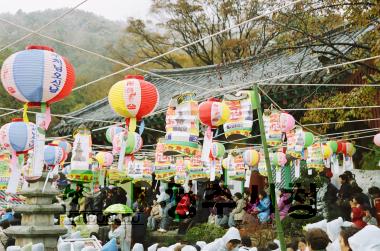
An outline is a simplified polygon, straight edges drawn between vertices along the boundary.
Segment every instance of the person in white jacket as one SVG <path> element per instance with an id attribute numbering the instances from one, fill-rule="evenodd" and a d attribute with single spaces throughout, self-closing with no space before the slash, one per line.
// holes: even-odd
<path id="1" fill-rule="evenodd" d="M 121 251 L 129 251 L 126 240 L 126 231 L 124 226 L 122 225 L 120 220 L 118 219 L 114 219 L 111 229 L 108 235 L 109 239 L 115 238 L 119 247 Z"/>
<path id="2" fill-rule="evenodd" d="M 377 227 L 372 225 L 368 225 L 354 235 L 347 239 L 350 247 L 352 251 L 376 251 L 380 250 L 380 228 Z"/>
<path id="3" fill-rule="evenodd" d="M 208 244 L 204 247 L 203 246 L 202 251 L 236 251 L 238 250 L 238 246 L 241 242 L 241 239 L 239 231 L 235 227 L 231 227 L 222 238 L 217 239 L 213 242 Z"/>

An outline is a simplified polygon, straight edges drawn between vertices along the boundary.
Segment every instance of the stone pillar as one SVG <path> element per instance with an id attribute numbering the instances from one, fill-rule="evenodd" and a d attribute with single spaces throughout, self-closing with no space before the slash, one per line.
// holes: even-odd
<path id="1" fill-rule="evenodd" d="M 44 193 L 42 191 L 47 174 L 45 171 L 40 179 L 29 181 L 28 187 L 23 189 L 20 194 L 26 198 L 26 204 L 13 206 L 14 211 L 22 214 L 21 226 L 12 226 L 6 229 L 6 233 L 16 239 L 16 245 L 22 247 L 29 243 L 43 243 L 46 251 L 50 251 L 57 250 L 57 245 L 58 237 L 67 233 L 67 229 L 58 225 L 54 225 L 54 214 L 64 213 L 63 206 L 56 204 L 52 204 L 52 200 L 59 192 L 52 185 L 52 179 L 48 180 Z"/>

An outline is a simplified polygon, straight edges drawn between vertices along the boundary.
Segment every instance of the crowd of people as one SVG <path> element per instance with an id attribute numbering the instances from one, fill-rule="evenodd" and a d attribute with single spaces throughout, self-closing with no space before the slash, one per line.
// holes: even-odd
<path id="1" fill-rule="evenodd" d="M 149 244 L 147 232 L 157 231 L 163 233 L 176 229 L 179 234 L 185 234 L 190 227 L 199 223 L 215 224 L 224 228 L 228 229 L 227 234 L 221 239 L 208 244 L 200 242 L 193 246 L 178 245 L 173 249 L 165 249 L 161 246 L 161 250 L 234 250 L 238 247 L 242 250 L 278 250 L 279 244 L 275 242 L 269 244 L 265 247 L 252 248 L 249 237 L 245 236 L 240 237 L 239 231 L 240 227 L 253 222 L 257 224 L 271 223 L 273 219 L 273 206 L 270 199 L 268 186 L 255 192 L 247 189 L 242 193 L 236 191 L 233 195 L 222 179 L 217 182 L 210 182 L 200 191 L 194 191 L 190 181 L 185 187 L 179 186 L 166 187 L 160 186 L 157 193 L 145 190 L 138 195 L 132 206 L 134 211 L 133 215 L 101 215 L 103 220 L 99 221 L 99 215 L 83 210 L 84 196 L 78 196 L 79 193 L 71 193 L 70 205 L 78 203 L 69 210 L 63 223 L 68 230 L 68 234 L 62 238 L 73 236 L 84 238 L 95 236 L 104 244 L 113 239 L 122 251 L 130 250 L 136 243 L 137 247 Z M 326 196 L 327 206 L 335 205 L 333 209 L 342 222 L 350 222 L 343 226 L 342 230 L 332 238 L 327 227 L 310 227 L 306 235 L 301 238 L 296 238 L 287 245 L 288 251 L 297 250 L 301 251 L 312 250 L 335 250 L 327 248 L 338 238 L 341 251 L 350 250 L 350 238 L 362 230 L 373 231 L 372 226 L 377 226 L 380 220 L 380 188 L 371 186 L 366 194 L 356 182 L 353 174 L 348 171 L 339 176 L 341 185 L 338 189 L 332 183 L 328 183 Z M 292 206 L 305 204 L 305 202 L 314 203 L 313 192 L 299 193 L 302 189 L 297 185 L 292 191 L 281 189 L 277 201 L 281 220 L 288 216 Z M 3 213 L 0 223 L 0 251 L 11 245 L 13 240 L 2 231 L 11 225 L 19 225 L 21 221 L 21 215 L 15 214 L 8 208 Z M 127 197 L 125 191 L 108 189 L 100 199 L 91 198 L 92 206 L 96 208 L 97 201 L 105 208 L 122 200 L 122 204 L 127 204 Z M 59 197 L 57 201 L 67 206 Z M 80 191 L 84 188 L 77 187 L 76 191 Z M 57 215 L 56 223 L 60 223 Z"/>

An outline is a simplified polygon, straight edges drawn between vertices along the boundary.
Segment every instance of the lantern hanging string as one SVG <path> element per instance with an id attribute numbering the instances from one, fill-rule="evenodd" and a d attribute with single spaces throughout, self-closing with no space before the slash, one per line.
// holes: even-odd
<path id="1" fill-rule="evenodd" d="M 275 106 L 280 110 L 282 110 L 282 108 L 267 94 L 263 89 L 258 86 L 259 90 L 271 101 L 274 106 Z M 295 120 L 297 124 L 306 130 L 315 134 L 315 135 L 322 136 L 324 136 L 323 135 L 308 128 L 301 124 L 299 121 Z M 374 151 L 371 149 L 363 146 L 357 145 L 356 145 L 357 147 L 371 151 Z M 380 56 L 376 56 L 379 57 L 380 57 Z"/>
<path id="2" fill-rule="evenodd" d="M 51 114 L 51 116 L 56 117 L 72 119 L 88 121 L 104 123 L 109 123 L 117 125 L 120 125 L 120 122 L 111 121 L 105 120 L 100 120 L 83 118 L 60 114 Z M 167 132 L 160 130 L 156 129 L 147 127 L 144 127 L 144 129 L 157 132 L 164 133 L 164 134 Z M 0 107 L 0 110 L 2 110 L 20 112 L 20 110 L 18 109 L 14 109 L 10 108 Z M 26 112 L 33 114 L 37 114 L 37 112 L 29 111 Z M 65 137 L 67 136 L 63 136 L 61 137 L 57 137 L 60 138 Z M 109 127 L 109 126 L 107 127 L 103 129 L 105 129 Z M 139 127 L 138 124 L 137 127 Z"/>
<path id="3" fill-rule="evenodd" d="M 24 26 L 16 24 L 12 22 L 1 17 L 0 16 L 0 21 L 14 26 L 24 30 L 27 31 L 32 32 L 37 35 L 56 42 L 81 51 L 98 57 L 106 60 L 113 63 L 118 64 L 125 67 L 129 67 L 130 65 L 114 59 L 100 54 L 80 47 L 49 36 L 36 32 Z M 204 90 L 208 90 L 208 88 L 206 88 L 199 86 L 191 84 L 175 79 L 162 75 L 146 70 L 136 67 L 134 69 L 143 73 L 149 74 L 149 75 L 176 83 L 187 86 L 190 86 L 195 88 Z"/>
<path id="4" fill-rule="evenodd" d="M 326 122 L 320 123 L 307 124 L 303 124 L 302 127 L 312 126 L 321 125 L 325 125 L 343 123 L 347 123 L 360 122 L 367 121 L 380 120 L 380 118 L 375 118 L 373 119 L 350 120 L 348 121 Z M 119 123 L 114 121 L 98 120 L 88 119 L 76 117 L 65 115 L 56 114 L 52 114 L 52 116 L 67 118 L 73 119 L 90 121 L 99 122 L 104 122 L 116 124 L 120 124 Z M 156 132 L 166 133 L 167 132 L 163 131 L 147 127 L 146 126 L 147 130 L 157 131 Z M 66 135 L 68 136 L 64 136 L 53 138 L 51 138 L 51 140 L 56 139 L 61 139 L 71 137 L 71 135 Z M 249 138 L 242 138 L 244 139 L 239 139 L 227 142 L 226 140 L 225 143 L 231 143 L 240 141 Z M 91 131 L 98 131 L 100 130 L 109 128 L 109 126 L 108 126 L 100 128 L 94 129 Z M 15 110 L 13 109 L 0 107 L 0 110 Z M 349 133 L 347 132 L 340 132 L 331 134 L 332 135 L 345 133 Z M 354 132 L 361 131 L 363 130 L 356 130 L 352 131 L 348 131 L 350 132 Z M 215 136 L 217 137 L 222 135 L 223 134 L 219 134 Z M 251 138 L 258 136 L 257 134 L 256 136 L 248 137 Z M 33 113 L 35 112 L 28 111 L 28 112 Z"/>
<path id="5" fill-rule="evenodd" d="M 11 43 L 0 49 L 0 52 L 4 51 L 4 50 L 13 46 L 24 40 L 29 37 L 41 31 L 47 27 L 61 19 L 72 12 L 79 7 L 88 1 L 89 0 L 84 0 L 82 1 L 59 16 L 55 18 L 46 24 L 42 26 L 36 30 L 31 32 Z"/>

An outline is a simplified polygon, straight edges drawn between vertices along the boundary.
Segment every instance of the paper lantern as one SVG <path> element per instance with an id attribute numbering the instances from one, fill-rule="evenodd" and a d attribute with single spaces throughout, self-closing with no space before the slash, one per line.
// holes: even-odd
<path id="1" fill-rule="evenodd" d="M 323 145 L 322 148 L 323 157 L 324 159 L 328 159 L 333 153 L 333 149 L 327 144 L 325 145 Z"/>
<path id="2" fill-rule="evenodd" d="M 251 167 L 255 166 L 259 163 L 260 159 L 260 157 L 259 152 L 253 149 L 248 149 L 250 150 L 245 150 L 243 153 L 243 159 L 245 164 Z"/>
<path id="3" fill-rule="evenodd" d="M 304 143 L 304 148 L 308 148 L 310 146 L 314 143 L 314 136 L 313 134 L 309 132 L 305 132 L 304 135 L 305 138 Z"/>
<path id="4" fill-rule="evenodd" d="M 145 117 L 152 113 L 155 109 L 159 102 L 159 94 L 157 88 L 151 83 L 145 81 L 143 76 L 127 75 L 124 80 L 118 82 L 112 86 L 109 92 L 108 99 L 110 105 L 115 112 L 121 116 L 130 119 L 130 123 L 129 127 L 130 131 L 134 131 L 136 126 L 136 120 L 140 120 Z"/>
<path id="5" fill-rule="evenodd" d="M 64 150 L 63 148 L 53 144 L 50 144 L 44 147 L 44 163 L 48 166 L 55 166 L 61 163 L 63 160 L 65 156 Z"/>
<path id="6" fill-rule="evenodd" d="M 134 132 L 128 132 L 128 137 L 127 135 L 126 143 L 125 154 L 128 155 L 134 154 L 140 150 L 143 144 L 143 141 L 141 137 L 138 133 Z M 116 150 L 117 153 L 121 153 L 120 152 L 122 141 L 123 133 L 119 133 L 114 137 L 113 144 L 117 145 Z"/>
<path id="7" fill-rule="evenodd" d="M 346 143 L 345 141 L 339 141 L 337 143 L 338 145 L 337 149 L 337 153 L 341 153 L 345 155 L 347 154 Z"/>
<path id="8" fill-rule="evenodd" d="M 67 141 L 62 139 L 60 139 L 52 141 L 53 146 L 54 145 L 57 145 L 62 148 L 63 148 L 64 152 L 67 154 L 71 152 L 72 148 L 71 144 Z"/>
<path id="9" fill-rule="evenodd" d="M 63 99 L 70 94 L 75 82 L 75 75 L 73 67 L 67 59 L 55 53 L 53 49 L 45 46 L 37 46 L 31 45 L 24 50 L 13 54 L 4 61 L 1 70 L 1 80 L 6 91 L 12 96 L 22 102 L 29 103 L 53 103 Z"/>
<path id="10" fill-rule="evenodd" d="M 375 145 L 380 147 L 380 133 L 379 133 L 375 135 L 373 141 Z"/>
<path id="11" fill-rule="evenodd" d="M 281 113 L 277 110 L 271 110 L 269 114 L 266 111 L 263 115 L 263 120 L 265 129 L 265 133 L 267 141 L 268 146 L 278 146 L 282 144 L 283 132 L 281 131 L 280 120 Z"/>
<path id="12" fill-rule="evenodd" d="M 213 142 L 210 153 L 210 157 L 213 159 L 219 159 L 223 158 L 223 157 L 225 153 L 225 148 L 223 144 L 217 142 Z"/>
<path id="13" fill-rule="evenodd" d="M 109 152 L 98 152 L 95 156 L 95 158 L 98 162 L 100 166 L 108 167 L 112 165 L 113 161 L 113 155 Z"/>
<path id="14" fill-rule="evenodd" d="M 230 115 L 230 111 L 228 107 L 223 103 L 222 103 L 217 99 L 212 98 L 207 101 L 203 102 L 199 105 L 199 118 L 202 124 L 212 128 L 216 128 L 219 126 L 224 124 L 228 119 Z"/>
<path id="15" fill-rule="evenodd" d="M 199 118 L 202 124 L 207 126 L 206 132 L 204 134 L 204 138 L 202 152 L 201 158 L 203 162 L 208 160 L 210 150 L 212 146 L 212 133 L 211 129 L 216 128 L 224 123 L 229 119 L 230 115 L 230 111 L 228 107 L 223 103 L 222 103 L 217 99 L 212 98 L 207 101 L 203 102 L 199 105 Z"/>
<path id="16" fill-rule="evenodd" d="M 122 127 L 118 126 L 112 126 L 108 128 L 106 132 L 106 138 L 109 143 L 112 143 L 113 141 L 114 136 L 122 132 L 125 132 L 126 129 Z"/>
<path id="17" fill-rule="evenodd" d="M 348 142 L 346 144 L 346 155 L 350 156 L 351 157 L 353 156 L 356 151 L 356 149 L 352 143 Z"/>
<path id="18" fill-rule="evenodd" d="M 328 140 L 327 145 L 330 146 L 334 154 L 335 153 L 337 152 L 338 145 L 336 141 L 329 141 Z"/>
<path id="19" fill-rule="evenodd" d="M 253 121 L 253 113 L 254 105 L 252 101 L 254 95 L 252 91 L 240 91 L 235 94 L 228 94 L 224 95 L 223 103 L 227 105 L 230 111 L 230 115 L 228 120 L 223 126 L 225 137 L 229 140 L 237 140 L 246 137 L 250 137 L 252 129 Z"/>
<path id="20" fill-rule="evenodd" d="M 0 141 L 3 147 L 8 149 L 13 152 L 20 153 L 26 152 L 34 147 L 35 136 L 37 132 L 37 128 L 35 124 L 30 122 L 23 122 L 22 119 L 13 119 L 13 122 L 3 125 L 0 130 Z"/>
<path id="21" fill-rule="evenodd" d="M 271 156 L 273 156 L 272 163 L 273 165 L 278 166 L 284 166 L 287 162 L 286 154 L 285 154 L 282 152 L 276 152 Z"/>
<path id="22" fill-rule="evenodd" d="M 195 94 L 189 92 L 173 96 L 169 102 L 166 114 L 165 127 L 166 131 L 165 140 L 162 142 L 164 147 L 163 153 L 166 155 L 175 155 L 182 154 L 188 156 L 193 156 L 200 152 L 200 145 L 198 144 L 199 132 L 198 103 L 195 98 Z"/>
<path id="23" fill-rule="evenodd" d="M 282 112 L 280 115 L 280 123 L 281 131 L 284 132 L 288 132 L 294 128 L 295 126 L 295 120 L 293 116 L 287 113 Z"/>

